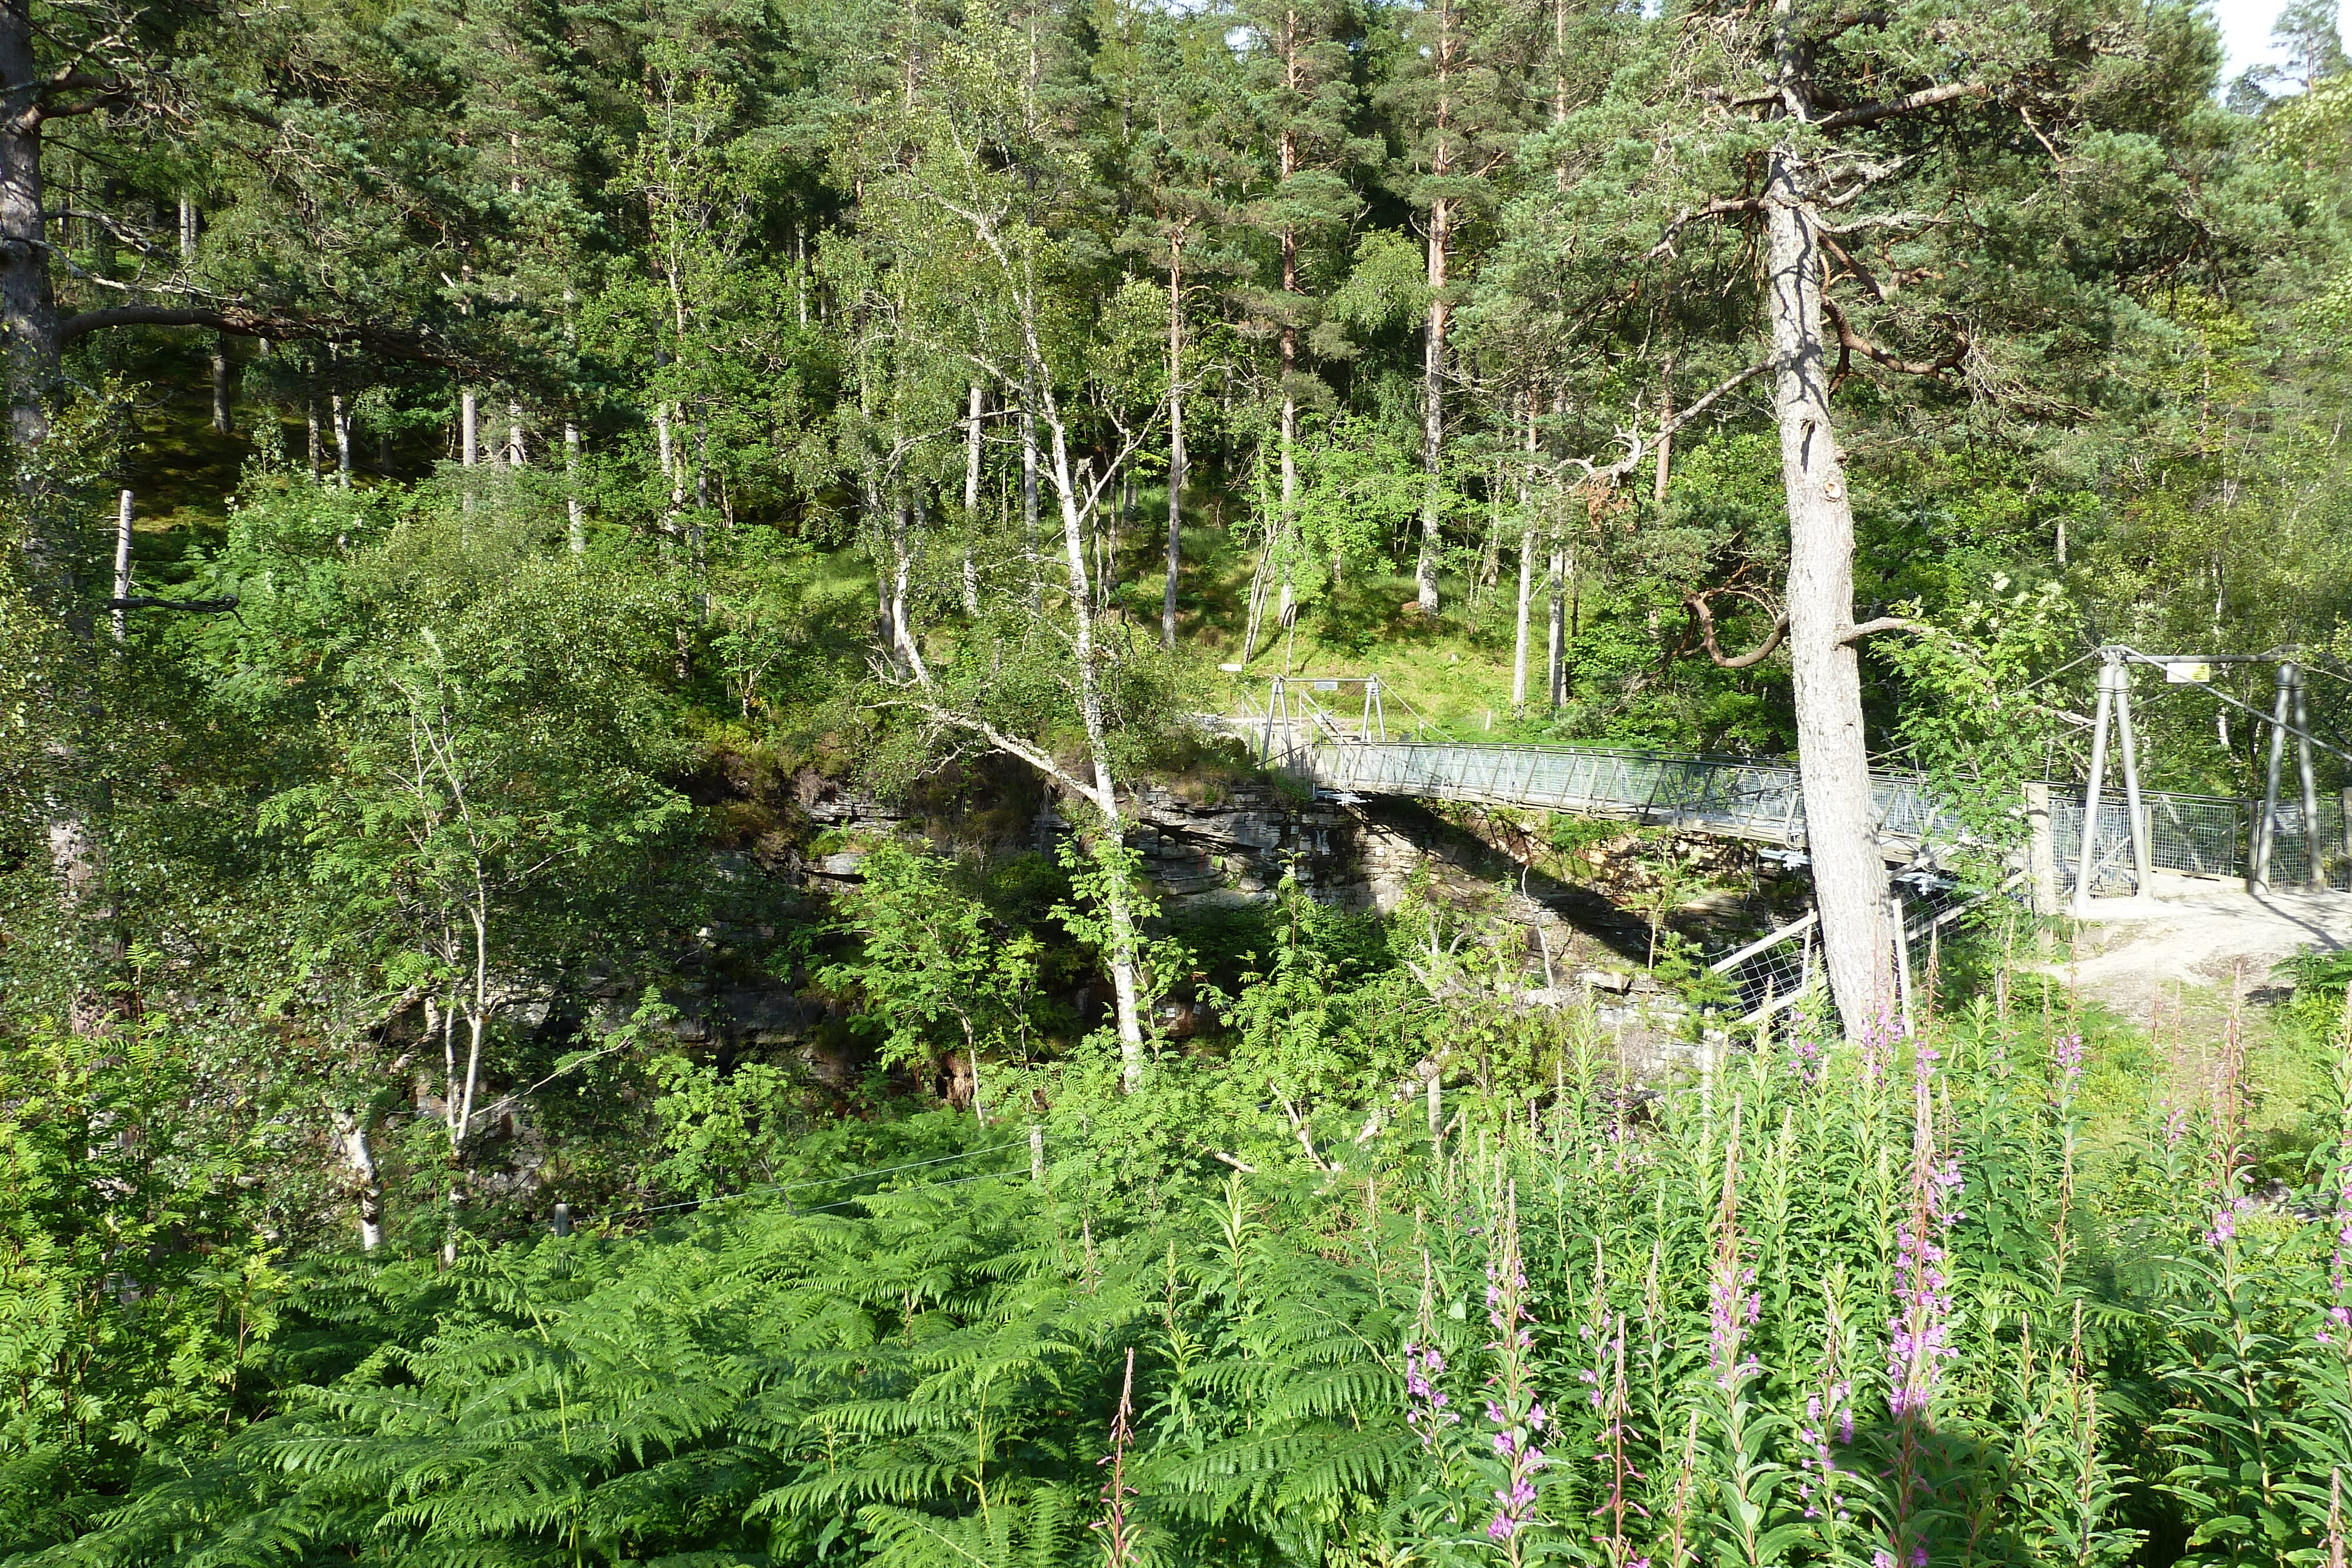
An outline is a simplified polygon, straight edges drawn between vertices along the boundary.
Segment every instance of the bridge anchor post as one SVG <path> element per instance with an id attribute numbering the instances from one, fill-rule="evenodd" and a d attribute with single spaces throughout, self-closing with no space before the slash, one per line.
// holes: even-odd
<path id="1" fill-rule="evenodd" d="M 2283 660 L 2278 668 L 2263 804 L 2252 830 L 2248 882 L 2249 892 L 2259 894 L 2269 891 L 2277 825 L 2280 789 L 2287 728 L 2294 710 L 2294 688 L 2300 674 L 2293 660 Z"/>
<path id="2" fill-rule="evenodd" d="M 2106 762 L 2108 731 L 2113 713 L 2117 665 L 2108 662 L 2100 667 L 2088 778 L 2071 912 L 2075 919 L 2087 919 L 2095 872 L 2098 825 Z"/>

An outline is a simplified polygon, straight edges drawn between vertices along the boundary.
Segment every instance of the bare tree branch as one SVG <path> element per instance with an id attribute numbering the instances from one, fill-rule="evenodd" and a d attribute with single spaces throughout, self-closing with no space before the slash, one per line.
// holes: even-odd
<path id="1" fill-rule="evenodd" d="M 1768 362 L 1759 362 L 1741 370 L 1715 386 L 1661 424 L 1654 439 L 1662 440 L 1675 434 L 1679 429 L 1701 416 L 1719 399 L 1770 368 Z M 1628 444 L 1628 455 L 1605 466 L 1587 458 L 1570 457 L 1566 462 L 1582 469 L 1588 481 L 1613 482 L 1630 474 L 1642 460 L 1645 448 L 1638 428 L 1619 432 L 1617 439 Z"/>
<path id="2" fill-rule="evenodd" d="M 981 737 L 991 747 L 1021 761 L 1065 786 L 1101 809 L 1105 806 L 1096 787 L 1066 769 L 1050 754 L 1037 746 L 1004 734 L 983 719 L 922 699 L 896 699 L 875 706 L 911 706 L 935 723 Z"/>
<path id="3" fill-rule="evenodd" d="M 62 348 L 92 332 L 129 326 L 200 327 L 238 335 L 283 341 L 313 340 L 356 346 L 386 358 L 460 370 L 480 369 L 479 361 L 453 348 L 436 344 L 424 336 L 352 323 L 314 320 L 272 315 L 236 306 L 204 307 L 124 305 L 87 310 L 66 319 L 58 334 Z"/>
<path id="4" fill-rule="evenodd" d="M 1980 81 L 1941 85 L 1915 92 L 1901 99 L 1833 113 L 1813 122 L 1818 129 L 1830 130 L 1874 123 L 1887 119 L 1917 112 L 1963 97 L 1984 97 L 1990 89 Z"/>
<path id="5" fill-rule="evenodd" d="M 1674 242 L 1683 229 L 1692 224 L 1728 215 L 1763 212 L 1765 204 L 1761 197 L 1719 198 L 1701 207 L 1686 209 L 1670 221 L 1663 236 L 1642 258 L 1646 261 L 1656 260 L 1673 253 Z"/>
<path id="6" fill-rule="evenodd" d="M 1786 638 L 1790 622 L 1785 612 L 1776 612 L 1773 625 L 1761 643 L 1744 654 L 1726 656 L 1717 646 L 1715 625 L 1708 601 L 1712 594 L 1724 590 L 1710 590 L 1686 595 L 1683 603 L 1691 611 L 1700 629 L 1703 645 L 1712 661 L 1719 667 L 1736 670 L 1752 667 L 1769 656 Z M 1742 592 L 1739 596 L 1762 604 L 1754 595 Z"/>
<path id="7" fill-rule="evenodd" d="M 1836 329 L 1841 356 L 1835 377 L 1843 381 L 1850 372 L 1851 357 L 1855 351 L 1885 368 L 1906 374 L 1937 377 L 1962 362 L 1968 348 L 1965 337 L 1948 355 L 1933 361 L 1906 361 L 1874 344 L 1853 331 L 1843 312 L 1824 294 L 1822 307 Z"/>
<path id="8" fill-rule="evenodd" d="M 1903 632 L 1923 635 L 1930 633 L 1936 629 L 1926 623 L 1898 616 L 1882 616 L 1852 627 L 1838 639 L 1842 643 L 1852 644 L 1870 636 L 1889 632 Z"/>
<path id="9" fill-rule="evenodd" d="M 180 600 L 145 596 L 117 597 L 105 601 L 103 607 L 111 610 L 163 609 L 193 613 L 218 613 L 236 611 L 240 602 L 238 596 L 231 595 L 218 599 L 205 600 Z"/>

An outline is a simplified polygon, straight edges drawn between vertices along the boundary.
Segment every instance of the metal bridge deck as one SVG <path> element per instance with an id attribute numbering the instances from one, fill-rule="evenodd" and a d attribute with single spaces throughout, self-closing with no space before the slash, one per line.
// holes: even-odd
<path id="1" fill-rule="evenodd" d="M 1385 740 L 1301 736 L 1297 746 L 1276 747 L 1273 761 L 1323 789 L 1346 794 L 1402 796 L 1550 810 L 1675 828 L 1796 850 L 1805 843 L 1805 815 L 1797 768 L 1785 764 L 1628 748 Z M 1916 779 L 1878 773 L 1872 783 L 1881 848 L 1892 858 L 1909 860 L 1930 844 L 1959 842 L 1964 835 L 1958 817 L 1935 804 Z"/>

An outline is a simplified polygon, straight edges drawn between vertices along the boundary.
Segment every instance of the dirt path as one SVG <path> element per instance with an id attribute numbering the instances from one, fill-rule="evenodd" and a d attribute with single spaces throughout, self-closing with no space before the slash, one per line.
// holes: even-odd
<path id="1" fill-rule="evenodd" d="M 2275 891 L 2257 897 L 2235 883 L 2167 878 L 2153 896 L 2097 900 L 2070 956 L 2059 956 L 2049 971 L 2072 982 L 2085 998 L 2098 1001 L 2129 1019 L 2146 1020 L 2159 993 L 2170 1002 L 2183 992 L 2210 989 L 2225 1006 L 2234 987 L 2241 996 L 2280 985 L 2274 967 L 2304 947 L 2352 948 L 2352 894 Z"/>

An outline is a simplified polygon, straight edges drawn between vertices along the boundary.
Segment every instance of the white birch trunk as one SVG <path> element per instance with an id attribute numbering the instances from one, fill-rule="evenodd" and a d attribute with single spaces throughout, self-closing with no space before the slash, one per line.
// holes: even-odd
<path id="1" fill-rule="evenodd" d="M 131 578 L 131 561 L 133 517 L 133 492 L 126 488 L 120 492 L 119 498 L 113 577 L 113 596 L 118 601 L 129 596 Z M 111 630 L 114 642 L 119 645 L 127 641 L 127 610 L 119 604 L 111 611 Z"/>
<path id="2" fill-rule="evenodd" d="M 581 435 L 576 423 L 567 419 L 563 431 L 567 497 L 568 543 L 570 552 L 575 556 L 584 554 L 586 545 L 584 507 L 579 493 L 580 481 Z"/>
<path id="3" fill-rule="evenodd" d="M 1528 701 L 1531 608 L 1536 548 L 1536 530 L 1531 518 L 1523 526 L 1518 550 L 1518 579 L 1516 608 L 1513 674 L 1511 704 L 1514 716 L 1523 714 Z"/>
<path id="4" fill-rule="evenodd" d="M 1524 715 L 1528 692 L 1530 612 L 1537 530 L 1533 510 L 1535 486 L 1535 457 L 1538 447 L 1536 393 L 1529 390 L 1526 434 L 1526 450 L 1528 459 L 1519 488 L 1522 526 L 1518 553 L 1518 577 L 1515 620 L 1514 660 L 1511 706 L 1514 716 Z"/>
<path id="5" fill-rule="evenodd" d="M 212 423 L 217 433 L 226 435 L 233 433 L 234 370 L 228 352 L 226 336 L 216 335 L 210 356 L 210 366 L 213 401 Z"/>
<path id="6" fill-rule="evenodd" d="M 381 1182 L 363 1122 L 358 1116 L 346 1113 L 337 1116 L 338 1140 L 357 1183 L 358 1222 L 362 1250 L 374 1251 L 382 1242 Z"/>
<path id="7" fill-rule="evenodd" d="M 1549 571 L 1549 601 L 1547 685 L 1549 709 L 1556 714 L 1565 703 L 1566 693 L 1565 660 L 1567 628 L 1566 620 L 1569 561 L 1565 544 L 1555 537 L 1552 545 Z"/>
<path id="8" fill-rule="evenodd" d="M 1077 698 L 1092 769 L 1094 803 L 1102 818 L 1100 846 L 1114 852 L 1123 848 L 1124 821 L 1118 804 L 1100 684 L 1085 549 L 1085 523 L 1064 424 L 1045 371 L 1032 308 L 1024 322 L 1028 378 L 1050 430 L 1052 471 L 1061 511 L 1073 629 L 1072 645 Z M 1137 934 L 1124 864 L 1117 864 L 1105 881 L 1105 906 L 1124 1091 L 1132 1093 L 1139 1087 L 1144 1061 L 1137 957 Z"/>
<path id="9" fill-rule="evenodd" d="M 1019 420 L 1022 468 L 1022 512 L 1028 601 L 1033 611 L 1041 603 L 1038 577 L 1042 558 L 1039 481 L 1039 456 L 1034 393 L 1034 380 L 1044 372 L 1032 369 L 1030 387 L 1024 391 Z"/>
<path id="10" fill-rule="evenodd" d="M 1276 533 L 1279 588 L 1276 622 L 1277 629 L 1291 627 L 1296 618 L 1295 585 L 1297 467 L 1295 459 L 1296 402 L 1286 386 L 1281 410 L 1279 432 L 1279 510 Z"/>

